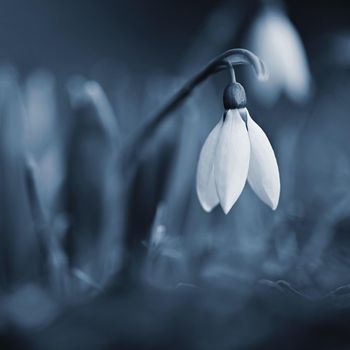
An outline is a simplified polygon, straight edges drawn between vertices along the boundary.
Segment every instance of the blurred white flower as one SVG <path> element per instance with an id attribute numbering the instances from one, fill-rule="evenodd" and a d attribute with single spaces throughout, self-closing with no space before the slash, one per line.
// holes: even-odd
<path id="1" fill-rule="evenodd" d="M 200 202 L 205 211 L 209 212 L 220 203 L 225 215 L 229 212 L 243 190 L 247 179 L 251 187 L 261 200 L 275 210 L 278 204 L 280 191 L 280 182 L 278 166 L 273 149 L 266 135 L 250 116 L 247 108 L 227 110 L 225 117 L 221 119 L 208 136 L 202 148 L 199 159 L 197 171 L 197 193 Z"/>
<path id="2" fill-rule="evenodd" d="M 251 48 L 266 64 L 269 70 L 270 74 L 269 80 L 265 83 L 264 89 L 257 90 L 255 84 L 251 84 L 253 90 L 258 98 L 264 103 L 268 105 L 274 104 L 283 92 L 291 99 L 295 102 L 299 103 L 304 101 L 309 96 L 311 81 L 311 77 L 308 62 L 302 42 L 298 33 L 288 18 L 283 9 L 275 6 L 265 6 L 255 21 L 248 35 L 248 41 L 247 46 Z"/>

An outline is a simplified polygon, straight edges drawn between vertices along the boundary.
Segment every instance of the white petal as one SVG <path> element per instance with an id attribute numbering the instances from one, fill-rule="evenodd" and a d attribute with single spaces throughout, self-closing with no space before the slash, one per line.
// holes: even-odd
<path id="1" fill-rule="evenodd" d="M 250 116 L 247 110 L 244 111 L 247 113 L 247 124 L 251 147 L 251 152 L 248 176 L 248 181 L 250 185 L 259 198 L 274 210 L 277 208 L 280 194 L 280 180 L 278 167 L 274 152 L 270 143 L 265 133 L 255 122 Z"/>
<path id="2" fill-rule="evenodd" d="M 262 86 L 252 85 L 253 90 L 263 103 L 275 103 L 283 89 L 290 98 L 297 102 L 302 102 L 307 98 L 310 91 L 311 81 L 311 76 L 308 61 L 303 44 L 299 35 L 295 28 L 284 11 L 274 6 L 266 6 L 260 13 L 254 23 L 250 32 L 248 46 L 254 52 L 265 62 L 270 72 L 269 80 Z"/>
<path id="3" fill-rule="evenodd" d="M 246 126 L 237 109 L 228 111 L 221 131 L 217 145 L 214 163 L 216 188 L 223 211 L 227 214 L 234 204 L 240 195 L 244 187 L 247 177 L 250 154 L 250 145 Z"/>
<path id="4" fill-rule="evenodd" d="M 285 79 L 285 90 L 291 99 L 297 102 L 302 102 L 308 96 L 311 84 L 311 76 L 305 51 L 300 36 L 286 15 L 281 11 L 276 11 L 276 24 L 275 33 L 278 33 L 278 38 L 275 39 L 281 42 L 280 46 L 282 47 L 282 42 L 285 47 L 281 50 L 282 54 L 280 56 L 281 62 L 284 66 L 283 72 Z"/>
<path id="5" fill-rule="evenodd" d="M 202 148 L 199 158 L 197 169 L 197 175 L 196 184 L 197 194 L 200 202 L 202 206 L 205 211 L 210 212 L 213 208 L 219 204 L 219 199 L 216 191 L 214 175 L 214 161 L 215 151 L 222 125 L 222 118 L 208 136 Z"/>

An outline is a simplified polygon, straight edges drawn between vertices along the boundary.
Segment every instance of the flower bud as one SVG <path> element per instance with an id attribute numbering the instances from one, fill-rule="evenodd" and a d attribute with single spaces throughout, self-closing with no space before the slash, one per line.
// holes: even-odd
<path id="1" fill-rule="evenodd" d="M 231 83 L 225 88 L 224 92 L 223 97 L 224 108 L 227 110 L 232 109 L 242 108 L 246 107 L 246 96 L 245 91 L 242 85 L 238 83 Z"/>

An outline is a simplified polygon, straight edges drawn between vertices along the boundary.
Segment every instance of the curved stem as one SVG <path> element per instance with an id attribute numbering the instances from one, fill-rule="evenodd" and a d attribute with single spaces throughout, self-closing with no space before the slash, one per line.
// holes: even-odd
<path id="1" fill-rule="evenodd" d="M 258 57 L 248 50 L 244 49 L 231 49 L 218 56 L 214 59 L 196 75 L 191 79 L 152 117 L 147 119 L 139 129 L 135 133 L 128 142 L 122 152 L 122 157 L 125 161 L 127 157 L 134 157 L 138 151 L 143 145 L 148 138 L 161 122 L 185 100 L 198 85 L 214 74 L 226 69 L 230 70 L 231 77 L 232 81 L 235 81 L 235 76 L 233 66 L 236 65 L 247 64 L 253 67 L 259 80 L 265 80 L 267 77 L 267 72 L 263 63 Z"/>
<path id="2" fill-rule="evenodd" d="M 231 83 L 235 83 L 236 81 L 236 77 L 234 69 L 233 64 L 232 65 L 229 61 L 225 61 L 222 63 L 224 63 L 229 71 L 231 79 Z"/>
<path id="3" fill-rule="evenodd" d="M 218 57 L 222 56 L 222 59 L 225 59 L 233 65 L 238 65 L 247 64 L 253 67 L 258 79 L 259 80 L 263 81 L 268 79 L 268 72 L 263 61 L 257 56 L 248 50 L 244 49 L 232 49 L 225 52 Z"/>

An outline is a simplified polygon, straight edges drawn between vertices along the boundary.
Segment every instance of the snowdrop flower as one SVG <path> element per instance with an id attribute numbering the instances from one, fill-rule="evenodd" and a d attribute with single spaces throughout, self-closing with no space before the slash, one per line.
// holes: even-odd
<path id="1" fill-rule="evenodd" d="M 280 182 L 278 166 L 273 149 L 265 133 L 254 121 L 245 107 L 246 103 L 245 91 L 239 83 L 232 83 L 225 89 L 224 98 L 225 114 L 216 125 L 207 138 L 202 148 L 199 159 L 197 171 L 197 193 L 200 202 L 205 211 L 209 212 L 220 203 L 223 211 L 227 214 L 240 196 L 247 180 L 253 190 L 261 200 L 275 210 L 278 204 L 280 191 Z"/>
<path id="2" fill-rule="evenodd" d="M 264 7 L 255 21 L 248 35 L 248 45 L 266 64 L 269 68 L 270 72 L 270 77 L 264 88 L 257 90 L 254 83 L 252 86 L 252 90 L 261 101 L 263 103 L 271 105 L 276 102 L 283 92 L 293 101 L 299 103 L 304 101 L 309 95 L 311 83 L 311 76 L 308 63 L 303 44 L 299 35 L 295 28 L 288 18 L 283 9 L 276 6 L 269 5 Z"/>

